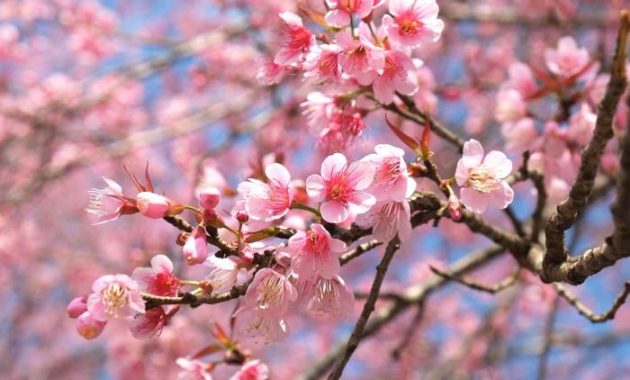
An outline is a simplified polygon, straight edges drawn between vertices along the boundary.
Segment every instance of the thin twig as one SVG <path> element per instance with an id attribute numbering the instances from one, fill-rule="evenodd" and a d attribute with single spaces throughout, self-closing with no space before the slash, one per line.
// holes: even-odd
<path id="1" fill-rule="evenodd" d="M 559 304 L 559 298 L 560 297 L 556 296 L 552 304 L 548 314 L 544 329 L 544 339 L 543 348 L 540 357 L 538 365 L 537 380 L 545 380 L 547 373 L 547 364 L 549 356 L 552 346 L 552 340 Z"/>
<path id="2" fill-rule="evenodd" d="M 624 289 L 617 298 L 609 310 L 600 314 L 596 314 L 580 301 L 576 296 L 572 294 L 560 283 L 553 283 L 559 295 L 562 297 L 582 315 L 594 323 L 600 323 L 614 319 L 615 315 L 618 310 L 625 302 L 630 292 L 630 282 L 626 282 Z"/>
<path id="3" fill-rule="evenodd" d="M 451 274 L 445 271 L 440 270 L 433 266 L 430 266 L 431 271 L 436 274 L 445 278 L 456 282 L 466 286 L 472 289 L 493 294 L 495 294 L 515 284 L 519 278 L 520 271 L 520 267 L 515 270 L 514 272 L 504 279 L 494 284 L 484 284 L 457 276 Z"/>

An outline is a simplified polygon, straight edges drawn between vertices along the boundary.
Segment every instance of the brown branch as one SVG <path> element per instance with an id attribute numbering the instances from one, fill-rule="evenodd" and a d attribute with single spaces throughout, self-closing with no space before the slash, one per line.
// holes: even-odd
<path id="1" fill-rule="evenodd" d="M 384 256 L 376 269 L 376 273 L 369 295 L 344 351 L 328 378 L 330 380 L 336 380 L 340 378 L 350 358 L 358 346 L 363 334 L 370 315 L 374 309 L 383 280 L 394 255 L 400 246 L 400 240 L 396 237 L 388 243 Z"/>
<path id="2" fill-rule="evenodd" d="M 493 294 L 497 293 L 508 288 L 516 283 L 519 278 L 520 271 L 520 267 L 515 270 L 514 272 L 504 279 L 494 284 L 485 284 L 453 275 L 445 271 L 438 269 L 434 266 L 430 266 L 431 271 L 436 274 L 445 278 L 456 282 L 466 286 L 472 289 Z"/>
<path id="3" fill-rule="evenodd" d="M 360 244 L 354 249 L 345 253 L 340 257 L 340 261 L 342 265 L 347 263 L 355 258 L 360 256 L 364 253 L 380 246 L 384 243 L 376 240 L 372 240 L 365 243 Z"/>
<path id="4" fill-rule="evenodd" d="M 630 292 L 630 282 L 626 282 L 624 289 L 617 298 L 609 310 L 600 314 L 596 314 L 584 304 L 574 295 L 569 292 L 562 284 L 554 283 L 554 285 L 559 295 L 562 297 L 582 315 L 594 323 L 602 323 L 614 319 L 615 315 L 618 310 L 625 302 Z"/>
<path id="5" fill-rule="evenodd" d="M 573 259 L 568 263 L 569 255 L 564 243 L 564 232 L 572 226 L 585 209 L 588 198 L 592 191 L 600 160 L 607 143 L 613 136 L 612 124 L 616 109 L 627 83 L 625 68 L 626 64 L 628 35 L 630 31 L 630 16 L 624 9 L 621 13 L 621 24 L 619 29 L 611 76 L 604 98 L 599 106 L 596 125 L 593 137 L 582 153 L 577 177 L 571 189 L 568 199 L 558 205 L 555 211 L 549 219 L 545 228 L 546 244 L 546 252 L 543 259 L 543 272 L 541 277 L 545 282 L 558 281 L 566 281 L 573 284 L 580 284 L 589 276 L 608 266 L 612 265 L 620 255 L 607 241 L 603 246 L 587 251 L 581 258 Z M 619 241 L 630 242 L 630 234 L 623 234 Z M 620 219 L 622 223 L 626 223 L 623 216 L 617 215 L 616 220 Z M 628 249 L 617 245 L 617 249 Z M 618 188 L 624 187 L 620 183 Z M 630 251 L 625 253 L 630 255 Z"/>

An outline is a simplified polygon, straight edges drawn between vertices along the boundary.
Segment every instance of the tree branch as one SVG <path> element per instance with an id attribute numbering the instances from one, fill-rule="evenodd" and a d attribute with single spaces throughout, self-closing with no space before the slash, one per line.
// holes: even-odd
<path id="1" fill-rule="evenodd" d="M 580 284 L 589 276 L 614 263 L 619 255 L 607 241 L 603 246 L 588 251 L 580 258 L 574 259 L 566 266 L 569 254 L 564 244 L 564 232 L 571 227 L 584 210 L 589 196 L 593 190 L 593 186 L 600 160 L 607 143 L 613 136 L 612 124 L 617 106 L 627 84 L 626 73 L 626 63 L 628 35 L 630 31 L 630 16 L 624 9 L 621 13 L 621 24 L 619 29 L 610 82 L 608 84 L 604 98 L 599 106 L 596 125 L 593 137 L 582 153 L 577 177 L 570 191 L 569 198 L 557 206 L 556 210 L 549 219 L 545 228 L 546 244 L 546 250 L 543 260 L 543 268 L 542 279 L 547 282 L 558 281 L 566 281 L 573 284 Z M 619 241 L 628 242 L 630 234 L 623 234 Z M 618 215 L 615 221 L 620 218 L 622 223 L 627 223 Z M 618 249 L 628 249 L 620 245 Z M 630 159 L 626 162 L 630 167 Z M 624 187 L 620 183 L 618 188 Z M 622 167 L 621 172 L 626 170 Z"/>
<path id="2" fill-rule="evenodd" d="M 328 378 L 330 380 L 338 380 L 341 376 L 347 363 L 359 344 L 369 317 L 374 309 L 380 290 L 383 280 L 394 255 L 400 246 L 400 242 L 397 236 L 389 242 L 384 255 L 376 270 L 376 274 L 368 297 L 361 313 L 344 351 Z"/>
<path id="3" fill-rule="evenodd" d="M 618 310 L 625 302 L 630 292 L 630 282 L 626 282 L 624 289 L 617 298 L 609 310 L 600 314 L 596 314 L 584 304 L 574 295 L 569 292 L 562 284 L 554 283 L 554 285 L 559 295 L 562 297 L 582 315 L 594 323 L 601 323 L 613 319 Z"/>

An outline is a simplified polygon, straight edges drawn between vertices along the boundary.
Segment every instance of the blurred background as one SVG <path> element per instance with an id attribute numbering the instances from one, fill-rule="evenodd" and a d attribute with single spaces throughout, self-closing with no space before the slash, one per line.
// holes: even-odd
<path id="1" fill-rule="evenodd" d="M 1 0 L 0 5 L 0 311 L 0 379 L 176 379 L 176 359 L 190 355 L 211 342 L 211 321 L 226 324 L 235 303 L 184 308 L 154 341 L 134 340 L 124 323 L 110 323 L 101 337 L 89 342 L 78 336 L 64 308 L 72 298 L 89 292 L 94 279 L 105 273 L 129 273 L 158 253 L 169 255 L 182 277 L 201 278 L 205 268 L 184 269 L 176 230 L 165 222 L 133 216 L 95 227 L 85 212 L 89 189 L 103 187 L 102 175 L 132 189 L 121 165 L 140 175 L 148 161 L 157 192 L 194 205 L 194 189 L 202 183 L 220 185 L 226 190 L 259 171 L 268 160 L 284 162 L 296 179 L 317 172 L 324 153 L 317 146 L 317 134 L 310 131 L 301 106 L 314 84 L 288 72 L 278 85 L 267 86 L 258 79 L 259 68 L 278 50 L 279 11 L 301 12 L 310 2 L 281 0 L 231 1 L 207 0 Z M 613 321 L 595 326 L 557 297 L 553 287 L 524 272 L 517 284 L 496 295 L 476 292 L 455 283 L 438 286 L 422 306 L 422 315 L 411 307 L 360 346 L 344 376 L 350 379 L 536 379 L 609 379 L 629 377 L 630 307 L 622 307 Z M 497 91 L 511 62 L 522 61 L 541 66 L 543 49 L 555 46 L 558 38 L 570 34 L 607 68 L 614 42 L 618 10 L 630 3 L 618 0 L 496 0 L 468 1 L 438 0 L 446 28 L 440 41 L 417 52 L 426 65 L 418 79 L 424 100 L 433 114 L 461 136 L 478 138 L 489 148 L 501 148 L 504 143 L 494 112 Z M 438 227 L 421 226 L 395 259 L 384 289 L 392 292 L 426 282 L 432 275 L 428 264 L 444 267 L 490 243 L 485 238 L 473 235 L 464 227 L 443 219 Z M 255 354 L 269 365 L 273 379 L 293 379 L 316 364 L 334 343 L 348 335 L 361 309 L 357 301 L 353 318 L 325 325 L 298 313 L 289 318 L 292 331 L 287 341 L 272 345 Z M 571 246 L 577 253 L 598 243 L 610 232 L 609 206 L 614 187 L 604 181 L 597 198 L 569 236 Z M 630 275 L 630 264 L 621 262 L 572 291 L 595 310 L 607 310 Z M 352 159 L 360 158 L 381 141 L 400 145 L 384 124 L 384 111 L 374 111 L 365 118 L 366 130 L 346 152 Z M 382 247 L 343 267 L 343 276 L 358 294 L 368 291 Z M 469 275 L 489 284 L 511 275 L 516 262 L 503 254 Z M 435 140 L 432 146 L 444 175 L 450 176 L 459 157 L 457 152 Z M 535 201 L 530 184 L 517 185 L 516 215 L 526 219 Z M 490 221 L 510 228 L 503 213 L 488 213 Z M 227 379 L 237 368 L 221 367 L 214 377 Z M 221 208 L 228 213 L 232 200 L 226 196 Z M 419 188 L 434 189 L 431 184 L 420 181 Z"/>

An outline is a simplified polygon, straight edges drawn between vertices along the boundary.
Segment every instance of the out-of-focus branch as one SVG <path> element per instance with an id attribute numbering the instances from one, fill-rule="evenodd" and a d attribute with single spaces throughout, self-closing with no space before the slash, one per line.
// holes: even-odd
<path id="1" fill-rule="evenodd" d="M 613 21 L 608 14 L 594 13 L 582 13 L 560 20 L 552 14 L 548 17 L 543 18 L 539 17 L 526 17 L 517 9 L 513 8 L 484 5 L 474 5 L 463 3 L 451 3 L 447 4 L 440 4 L 440 16 L 449 21 L 468 22 L 492 22 L 500 24 L 512 25 L 537 26 L 546 26 L 569 25 L 573 27 L 585 26 L 602 27 L 609 27 Z"/>
<path id="2" fill-rule="evenodd" d="M 227 102 L 213 104 L 192 114 L 181 120 L 169 125 L 134 133 L 123 139 L 98 148 L 76 158 L 61 166 L 51 165 L 44 165 L 29 183 L 23 186 L 13 189 L 6 195 L 8 202 L 19 202 L 38 190 L 46 182 L 60 177 L 71 171 L 103 160 L 121 157 L 138 148 L 157 144 L 193 133 L 209 126 L 216 121 L 243 112 L 249 105 L 252 98 L 252 92 L 242 94 L 238 97 Z"/>
<path id="3" fill-rule="evenodd" d="M 350 358 L 358 346 L 363 335 L 365 327 L 368 321 L 370 315 L 373 311 L 378 297 L 383 280 L 396 251 L 400 248 L 400 240 L 396 237 L 389 242 L 382 259 L 376 269 L 376 273 L 369 295 L 344 351 L 328 378 L 330 380 L 336 380 L 340 378 Z"/>
<path id="4" fill-rule="evenodd" d="M 552 339 L 555 326 L 555 321 L 557 316 L 559 304 L 559 297 L 555 297 L 548 313 L 547 319 L 544 328 L 544 335 L 543 333 L 544 340 L 542 352 L 541 352 L 539 361 L 537 377 L 538 380 L 544 380 L 547 376 L 547 364 L 549 355 L 551 351 L 552 345 Z"/>
<path id="5" fill-rule="evenodd" d="M 430 268 L 432 272 L 447 279 L 448 279 L 466 286 L 472 289 L 493 294 L 495 294 L 515 284 L 519 278 L 520 268 L 517 268 L 514 272 L 504 279 L 494 284 L 485 284 L 458 276 L 455 276 L 447 272 L 431 266 Z"/>
<path id="6" fill-rule="evenodd" d="M 542 279 L 547 282 L 558 281 L 580 284 L 589 276 L 614 263 L 617 259 L 630 255 L 629 245 L 630 239 L 629 223 L 619 211 L 618 204 L 626 205 L 630 200 L 618 200 L 630 191 L 624 183 L 629 181 L 624 177 L 618 182 L 618 199 L 613 207 L 614 224 L 620 223 L 620 227 L 615 228 L 615 236 L 601 246 L 588 250 L 581 257 L 569 259 L 569 254 L 564 244 L 564 232 L 572 226 L 585 209 L 588 198 L 592 191 L 600 160 L 607 142 L 613 137 L 612 123 L 617 106 L 627 84 L 626 73 L 627 44 L 630 31 L 630 15 L 625 9 L 621 14 L 621 19 L 611 76 L 604 98 L 599 106 L 596 125 L 593 137 L 582 153 L 577 177 L 571 189 L 568 199 L 557 206 L 556 210 L 549 219 L 545 228 L 546 250 L 543 260 Z M 626 151 L 626 146 L 630 147 L 630 138 L 627 133 L 622 146 L 622 166 L 620 170 L 620 176 L 628 176 L 630 168 L 630 158 L 626 159 L 624 164 L 624 156 L 630 155 L 630 151 Z"/>
<path id="7" fill-rule="evenodd" d="M 361 340 L 374 334 L 400 314 L 406 310 L 409 306 L 421 304 L 426 301 L 427 297 L 435 291 L 448 283 L 448 280 L 440 276 L 434 275 L 423 282 L 410 288 L 402 294 L 400 299 L 378 311 L 374 317 L 368 321 L 362 335 Z M 467 273 L 490 261 L 505 251 L 503 247 L 495 246 L 494 247 L 476 252 L 464 257 L 453 264 L 448 268 L 448 272 L 457 276 Z M 300 380 L 316 380 L 323 376 L 332 366 L 346 348 L 345 339 L 334 345 L 328 353 L 298 378 Z"/>
<path id="8" fill-rule="evenodd" d="M 625 302 L 630 292 L 630 282 L 626 282 L 624 289 L 617 298 L 610 309 L 600 314 L 596 314 L 584 304 L 574 295 L 569 292 L 562 284 L 554 283 L 554 285 L 559 295 L 567 301 L 571 305 L 582 315 L 594 323 L 601 323 L 613 319 L 618 310 Z"/>

